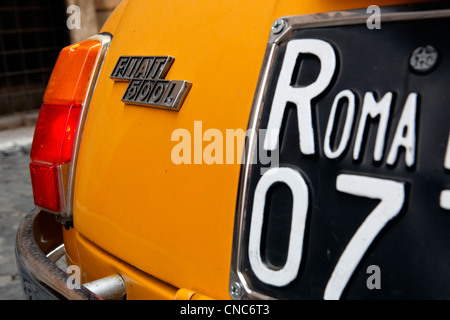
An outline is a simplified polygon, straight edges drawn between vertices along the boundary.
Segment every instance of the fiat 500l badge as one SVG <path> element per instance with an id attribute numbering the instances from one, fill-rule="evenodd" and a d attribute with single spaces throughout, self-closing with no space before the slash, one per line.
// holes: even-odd
<path id="1" fill-rule="evenodd" d="M 164 79 L 174 61 L 173 56 L 121 56 L 115 66 L 110 78 L 117 81 L 129 81 L 129 84 L 122 99 L 123 102 L 136 105 L 169 109 L 170 110 L 179 111 L 192 85 L 190 82 L 181 80 L 166 80 Z"/>

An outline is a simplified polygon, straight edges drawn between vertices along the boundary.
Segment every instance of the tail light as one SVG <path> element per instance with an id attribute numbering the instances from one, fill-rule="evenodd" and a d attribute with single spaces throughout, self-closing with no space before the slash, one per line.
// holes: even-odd
<path id="1" fill-rule="evenodd" d="M 110 41 L 110 37 L 106 35 L 99 35 L 87 40 L 68 46 L 61 51 L 55 65 L 44 95 L 43 102 L 36 125 L 30 156 L 30 172 L 35 205 L 60 216 L 65 220 L 70 220 L 71 210 L 71 196 L 74 172 L 73 165 L 77 152 L 77 143 L 96 80 L 105 53 Z"/>

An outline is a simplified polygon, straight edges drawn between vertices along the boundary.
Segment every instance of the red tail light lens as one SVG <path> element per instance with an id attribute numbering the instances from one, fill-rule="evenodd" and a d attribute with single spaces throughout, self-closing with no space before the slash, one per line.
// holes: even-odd
<path id="1" fill-rule="evenodd" d="M 81 110 L 81 105 L 62 104 L 54 105 L 42 104 L 36 126 L 30 157 L 32 161 L 37 161 L 58 164 L 69 162 L 71 158 L 73 142 L 76 137 Z"/>
<path id="2" fill-rule="evenodd" d="M 58 214 L 65 210 L 65 198 L 64 191 L 67 186 L 67 174 L 72 155 L 74 142 L 76 138 L 84 101 L 86 97 L 93 73 L 95 69 L 102 46 L 102 42 L 98 40 L 87 40 L 67 47 L 62 50 L 58 58 L 49 81 L 44 97 L 44 103 L 41 107 L 34 135 L 30 156 L 31 160 L 30 171 L 35 205 Z"/>
<path id="3" fill-rule="evenodd" d="M 60 190 L 59 179 L 59 169 L 57 165 L 50 165 L 39 163 L 35 163 L 31 162 L 30 165 L 31 179 L 35 205 L 39 207 L 45 208 L 50 211 L 57 212 L 61 211 Z"/>

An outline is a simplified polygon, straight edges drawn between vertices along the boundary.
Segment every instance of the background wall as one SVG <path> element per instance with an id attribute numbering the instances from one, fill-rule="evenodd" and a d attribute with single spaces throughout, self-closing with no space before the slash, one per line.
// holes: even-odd
<path id="1" fill-rule="evenodd" d="M 0 129 L 21 124 L 28 121 L 28 113 L 33 113 L 32 120 L 36 117 L 42 102 L 42 98 L 55 62 L 61 49 L 71 43 L 78 42 L 98 33 L 108 16 L 122 0 L 0 0 Z M 80 29 L 69 28 L 67 22 L 74 13 L 66 11 L 70 5 L 77 5 L 79 10 Z M 9 119 L 11 115 L 15 116 Z"/>
<path id="2" fill-rule="evenodd" d="M 122 0 L 97 0 L 95 1 L 97 20 L 97 24 L 99 29 L 102 29 L 101 28 L 113 10 L 119 5 Z"/>
<path id="3" fill-rule="evenodd" d="M 80 7 L 81 11 L 81 29 L 77 30 L 77 29 L 70 30 L 70 37 L 72 42 L 77 42 L 97 33 L 101 28 L 111 13 L 114 9 L 122 0 L 66 0 L 67 7 L 71 5 L 76 5 Z"/>

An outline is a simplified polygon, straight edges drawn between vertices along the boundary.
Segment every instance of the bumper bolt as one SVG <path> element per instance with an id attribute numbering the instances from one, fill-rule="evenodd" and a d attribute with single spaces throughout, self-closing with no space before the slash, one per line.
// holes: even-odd
<path id="1" fill-rule="evenodd" d="M 282 19 L 277 19 L 272 25 L 272 33 L 274 34 L 278 34 L 283 31 L 286 26 L 286 22 Z"/>
<path id="2" fill-rule="evenodd" d="M 238 282 L 234 282 L 232 283 L 231 283 L 229 292 L 230 292 L 231 297 L 234 299 L 240 299 L 240 298 L 242 295 L 242 287 Z"/>

